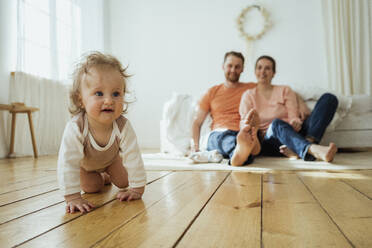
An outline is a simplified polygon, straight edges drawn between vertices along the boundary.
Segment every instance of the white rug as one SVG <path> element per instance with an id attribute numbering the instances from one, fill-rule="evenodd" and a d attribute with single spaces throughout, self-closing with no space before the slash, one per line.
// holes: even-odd
<path id="1" fill-rule="evenodd" d="M 207 163 L 195 164 L 189 159 L 185 157 L 178 157 L 168 154 L 158 153 L 144 154 L 142 155 L 144 160 L 146 170 L 224 170 L 262 172 L 280 170 L 344 170 L 367 169 L 372 169 L 372 151 L 366 152 L 338 153 L 332 163 L 323 162 L 323 161 L 308 162 L 301 160 L 293 160 L 282 157 L 260 157 L 256 158 L 253 164 L 247 166 L 235 167 L 227 165 L 228 160 L 224 160 L 220 163 Z"/>

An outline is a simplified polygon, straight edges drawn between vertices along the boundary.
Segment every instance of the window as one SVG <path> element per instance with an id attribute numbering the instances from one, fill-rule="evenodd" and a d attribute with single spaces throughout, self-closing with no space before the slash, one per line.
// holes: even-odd
<path id="1" fill-rule="evenodd" d="M 80 7 L 75 0 L 18 0 L 17 27 L 17 70 L 31 74 L 51 79 L 67 82 L 70 77 L 73 64 L 79 56 L 81 49 L 81 38 L 80 25 L 81 21 L 80 14 Z"/>

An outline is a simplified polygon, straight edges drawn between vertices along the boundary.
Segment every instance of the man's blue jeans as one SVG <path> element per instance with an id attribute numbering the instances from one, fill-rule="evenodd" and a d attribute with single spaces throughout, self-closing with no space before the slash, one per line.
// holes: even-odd
<path id="1" fill-rule="evenodd" d="M 209 151 L 214 150 L 218 150 L 218 152 L 225 158 L 229 158 L 231 161 L 231 158 L 233 155 L 236 145 L 236 139 L 238 132 L 239 131 L 227 130 L 225 131 L 212 131 L 208 139 L 207 150 Z M 254 158 L 251 154 L 244 163 L 244 166 L 253 162 Z M 229 162 L 230 165 L 230 160 Z"/>
<path id="2" fill-rule="evenodd" d="M 291 125 L 279 119 L 275 119 L 270 125 L 261 143 L 261 154 L 275 156 L 282 155 L 279 151 L 279 147 L 284 144 L 304 160 L 308 161 L 312 161 L 316 159 L 312 155 L 308 154 L 308 150 L 311 144 L 306 138 L 312 138 L 315 143 L 319 143 L 321 140 L 327 127 L 332 120 L 338 105 L 338 101 L 336 97 L 329 93 L 324 93 L 317 102 L 310 116 L 303 122 L 301 130 L 297 133 Z"/>

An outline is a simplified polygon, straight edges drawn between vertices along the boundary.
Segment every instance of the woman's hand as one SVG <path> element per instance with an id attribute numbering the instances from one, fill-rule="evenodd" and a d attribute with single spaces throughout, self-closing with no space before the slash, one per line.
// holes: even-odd
<path id="1" fill-rule="evenodd" d="M 290 124 L 296 132 L 299 132 L 301 130 L 302 124 L 299 120 L 295 119 L 294 119 L 290 121 Z"/>
<path id="2" fill-rule="evenodd" d="M 87 201 L 81 197 L 80 193 L 74 193 L 76 194 L 67 195 L 65 196 L 66 204 L 66 213 L 75 213 L 75 210 L 84 213 L 89 212 L 94 209 L 95 206 Z"/>
<path id="3" fill-rule="evenodd" d="M 302 109 L 300 108 L 299 110 L 299 114 L 301 121 L 305 121 L 310 114 L 310 110 L 306 107 L 306 109 Z"/>
<path id="4" fill-rule="evenodd" d="M 141 188 L 129 188 L 128 190 L 124 191 L 120 191 L 117 195 L 117 199 L 119 199 L 121 201 L 129 201 L 134 200 L 141 199 L 142 196 L 144 192 L 144 187 L 139 187 Z"/>
<path id="5" fill-rule="evenodd" d="M 298 106 L 299 116 L 301 120 L 301 121 L 305 121 L 310 114 L 311 112 L 310 110 L 302 98 L 297 95 L 298 102 Z"/>

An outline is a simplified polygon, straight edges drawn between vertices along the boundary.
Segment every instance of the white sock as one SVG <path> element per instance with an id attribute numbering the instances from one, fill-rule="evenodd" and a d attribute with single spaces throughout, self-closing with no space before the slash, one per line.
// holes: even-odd
<path id="1" fill-rule="evenodd" d="M 220 154 L 219 154 L 217 150 L 212 150 L 214 151 L 210 151 L 196 152 L 190 154 L 189 158 L 195 162 L 196 163 L 219 163 L 223 160 L 223 156 Z"/>

